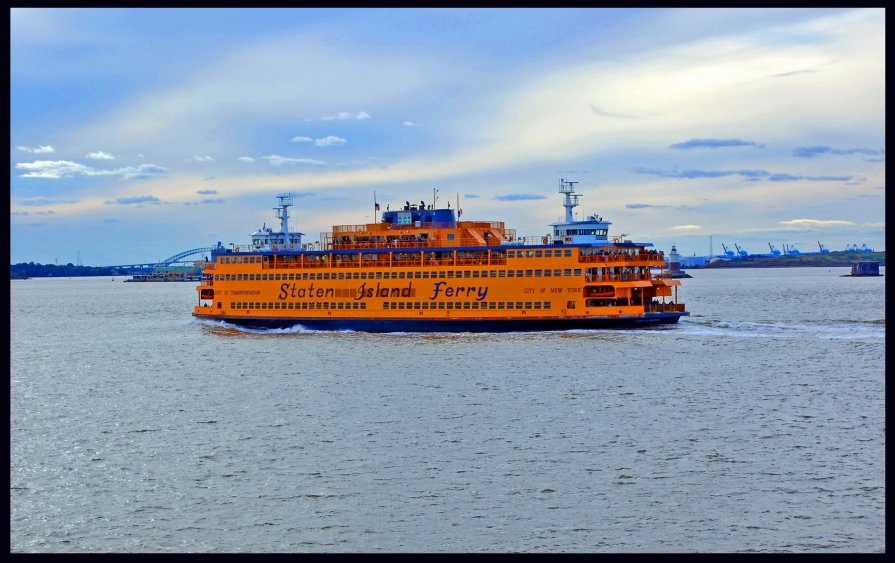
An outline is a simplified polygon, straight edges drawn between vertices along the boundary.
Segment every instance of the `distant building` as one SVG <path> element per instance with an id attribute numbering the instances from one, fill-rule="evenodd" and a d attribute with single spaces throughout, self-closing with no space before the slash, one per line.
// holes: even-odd
<path id="1" fill-rule="evenodd" d="M 681 268 L 698 268 L 705 267 L 708 261 L 709 261 L 709 257 L 703 256 L 680 256 L 679 260 Z"/>

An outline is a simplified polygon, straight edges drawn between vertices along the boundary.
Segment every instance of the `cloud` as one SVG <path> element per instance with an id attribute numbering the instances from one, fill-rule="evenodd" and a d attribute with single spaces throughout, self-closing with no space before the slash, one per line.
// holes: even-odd
<path id="1" fill-rule="evenodd" d="M 17 163 L 15 168 L 29 171 L 20 177 L 33 178 L 55 179 L 77 175 L 88 175 L 94 170 L 89 167 L 70 161 L 36 161 L 29 163 Z"/>
<path id="2" fill-rule="evenodd" d="M 224 203 L 224 200 L 221 198 L 208 198 L 201 200 L 202 205 L 203 204 L 213 204 Z"/>
<path id="3" fill-rule="evenodd" d="M 195 193 L 202 195 L 213 195 L 218 193 L 218 191 L 213 189 L 202 189 L 204 190 L 199 190 Z"/>
<path id="4" fill-rule="evenodd" d="M 476 199 L 480 197 L 480 196 L 476 194 L 472 194 L 466 193 L 468 194 L 463 194 L 463 197 L 469 199 Z"/>
<path id="5" fill-rule="evenodd" d="M 77 200 L 57 200 L 42 197 L 33 199 L 26 200 L 22 200 L 18 202 L 20 205 L 27 206 L 44 206 L 51 205 L 72 204 L 76 204 L 80 202 Z"/>
<path id="6" fill-rule="evenodd" d="M 157 197 L 149 195 L 149 196 L 122 197 L 114 200 L 105 202 L 106 205 L 113 205 L 117 204 L 124 205 L 131 205 L 147 203 L 158 204 L 162 202 Z"/>
<path id="7" fill-rule="evenodd" d="M 407 127 L 419 127 L 420 125 L 416 123 L 409 121 L 404 121 L 402 124 Z"/>
<path id="8" fill-rule="evenodd" d="M 827 146 L 812 146 L 808 147 L 798 147 L 793 152 L 793 156 L 801 158 L 813 158 L 821 154 L 843 155 L 862 154 L 870 156 L 881 156 L 885 154 L 885 150 L 876 150 L 860 148 L 841 149 L 837 149 Z"/>
<path id="9" fill-rule="evenodd" d="M 667 208 L 670 206 L 662 205 L 657 205 L 637 203 L 632 203 L 634 204 L 629 204 L 625 205 L 626 208 L 631 209 L 657 208 L 659 209 L 663 208 Z"/>
<path id="10" fill-rule="evenodd" d="M 35 148 L 24 146 L 17 146 L 16 149 L 26 152 L 38 154 L 45 153 L 51 153 L 55 152 L 54 148 L 49 145 L 43 145 Z"/>
<path id="11" fill-rule="evenodd" d="M 292 142 L 297 142 L 306 143 L 312 142 L 317 146 L 323 146 L 342 145 L 347 143 L 347 139 L 340 137 L 331 135 L 324 137 L 315 139 L 305 136 L 296 136 L 291 139 Z"/>
<path id="12" fill-rule="evenodd" d="M 207 162 L 214 161 L 214 158 L 206 155 L 207 156 L 194 156 L 193 155 L 192 160 L 199 162 Z"/>
<path id="13" fill-rule="evenodd" d="M 141 179 L 161 176 L 169 171 L 165 168 L 151 164 L 144 164 L 137 167 L 127 167 L 111 170 L 99 170 L 74 162 L 73 161 L 37 161 L 29 163 L 17 163 L 15 168 L 29 171 L 19 176 L 31 178 L 56 179 L 80 175 L 85 176 L 120 176 L 126 179 Z"/>
<path id="14" fill-rule="evenodd" d="M 610 112 L 606 111 L 592 103 L 588 103 L 588 107 L 589 107 L 593 114 L 603 117 L 607 117 L 629 119 L 636 119 L 633 115 L 629 115 L 625 114 Z"/>
<path id="15" fill-rule="evenodd" d="M 315 146 L 323 146 L 342 145 L 347 143 L 347 139 L 331 135 L 323 138 L 319 138 L 315 140 Z"/>
<path id="16" fill-rule="evenodd" d="M 792 219 L 794 220 L 781 221 L 777 222 L 780 224 L 790 226 L 817 227 L 828 227 L 851 226 L 855 225 L 855 222 L 844 220 L 827 220 L 805 219 Z"/>
<path id="17" fill-rule="evenodd" d="M 262 159 L 266 160 L 275 166 L 280 166 L 286 164 L 321 166 L 326 166 L 325 162 L 317 160 L 305 158 L 290 158 L 274 154 L 274 155 L 263 156 Z"/>
<path id="18" fill-rule="evenodd" d="M 322 116 L 318 119 L 325 121 L 338 120 L 363 120 L 370 119 L 371 115 L 365 111 L 359 111 L 353 114 L 349 112 L 339 112 L 335 114 L 331 115 Z"/>
<path id="19" fill-rule="evenodd" d="M 794 175 L 779 173 L 769 174 L 767 178 L 771 181 L 798 181 L 802 180 L 813 181 L 837 181 L 844 182 L 852 179 L 852 176 L 810 176 Z"/>
<path id="20" fill-rule="evenodd" d="M 237 160 L 243 162 L 251 163 L 255 162 L 255 159 L 251 157 L 246 156 L 242 156 L 237 159 Z"/>
<path id="21" fill-rule="evenodd" d="M 673 144 L 668 148 L 678 149 L 711 148 L 709 149 L 720 148 L 750 146 L 758 148 L 764 147 L 753 141 L 746 141 L 738 139 L 708 139 L 693 139 L 680 143 Z"/>
<path id="22" fill-rule="evenodd" d="M 739 175 L 751 180 L 766 179 L 773 182 L 802 180 L 811 181 L 850 181 L 852 176 L 814 176 L 794 175 L 783 173 L 773 173 L 763 170 L 698 170 L 670 171 L 638 167 L 631 171 L 637 174 L 657 175 L 662 177 L 691 179 L 702 178 L 714 178 Z"/>
<path id="23" fill-rule="evenodd" d="M 515 201 L 536 200 L 547 199 L 546 196 L 534 194 L 510 194 L 506 195 L 499 195 L 494 197 L 495 200 L 502 201 Z"/>
<path id="24" fill-rule="evenodd" d="M 97 152 L 92 152 L 86 155 L 86 158 L 97 160 L 114 160 L 115 156 L 109 153 L 101 151 L 95 151 Z"/>
<path id="25" fill-rule="evenodd" d="M 671 230 L 684 231 L 701 230 L 702 228 L 701 226 L 695 225 L 681 225 L 677 226 L 671 227 Z"/>
<path id="26" fill-rule="evenodd" d="M 146 179 L 159 177 L 167 174 L 168 170 L 160 166 L 149 164 L 144 164 L 137 167 L 127 167 L 112 171 L 104 171 L 101 175 L 120 175 L 125 179 Z"/>

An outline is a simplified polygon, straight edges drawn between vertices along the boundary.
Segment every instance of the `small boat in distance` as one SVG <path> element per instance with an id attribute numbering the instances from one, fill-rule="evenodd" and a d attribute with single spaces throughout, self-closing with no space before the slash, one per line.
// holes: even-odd
<path id="1" fill-rule="evenodd" d="M 850 274 L 843 275 L 839 277 L 869 277 L 882 276 L 879 272 L 879 261 L 871 260 L 862 260 L 853 264 L 851 270 Z"/>
<path id="2" fill-rule="evenodd" d="M 200 319 L 222 321 L 253 328 L 282 328 L 300 325 L 306 329 L 381 332 L 487 332 L 639 327 L 676 323 L 688 313 L 676 294 L 681 284 L 666 270 L 664 253 L 651 249 L 652 243 L 608 236 L 610 222 L 595 214 L 576 221 L 571 210 L 580 203 L 572 182 L 561 179 L 559 191 L 564 197 L 565 220 L 551 224 L 551 234 L 520 238 L 501 221 L 460 221 L 461 210 L 437 207 L 437 201 L 404 204 L 403 209 L 386 210 L 378 223 L 336 225 L 316 243 L 302 244 L 301 233 L 288 231 L 288 209 L 292 204 L 292 195 L 280 195 L 277 216 L 281 222 L 280 234 L 266 228 L 252 234 L 252 243 L 215 253 L 204 271 L 193 316 Z"/>

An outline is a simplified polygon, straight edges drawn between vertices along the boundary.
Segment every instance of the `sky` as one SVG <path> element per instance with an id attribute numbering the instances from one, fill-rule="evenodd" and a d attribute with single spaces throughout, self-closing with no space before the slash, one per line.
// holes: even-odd
<path id="1" fill-rule="evenodd" d="M 723 244 L 757 254 L 790 245 L 803 253 L 856 245 L 885 250 L 885 9 L 436 8 L 338 9 L 15 8 L 10 11 L 10 261 L 104 266 L 158 261 L 197 247 L 248 243 L 249 234 L 265 224 L 279 228 L 274 213 L 278 194 L 293 194 L 289 225 L 311 243 L 334 226 L 375 222 L 374 197 L 384 209 L 422 200 L 463 209 L 463 220 L 503 221 L 520 236 L 542 236 L 564 215 L 559 179 L 574 181 L 582 205 L 574 209 L 579 220 L 595 213 L 612 222 L 609 233 L 689 255 L 721 254 Z"/>

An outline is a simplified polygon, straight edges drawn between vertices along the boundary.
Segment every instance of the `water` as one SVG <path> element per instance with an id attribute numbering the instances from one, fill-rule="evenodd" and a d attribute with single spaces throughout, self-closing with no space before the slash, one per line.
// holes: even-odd
<path id="1" fill-rule="evenodd" d="M 10 547 L 19 552 L 885 552 L 885 278 L 841 278 L 848 268 L 693 270 L 680 291 L 693 316 L 672 327 L 644 330 L 472 335 L 330 333 L 290 330 L 246 332 L 225 325 L 190 320 L 196 293 L 192 283 L 122 283 L 122 278 L 35 279 L 11 282 Z"/>

